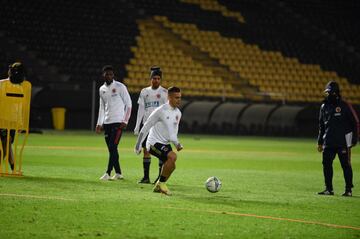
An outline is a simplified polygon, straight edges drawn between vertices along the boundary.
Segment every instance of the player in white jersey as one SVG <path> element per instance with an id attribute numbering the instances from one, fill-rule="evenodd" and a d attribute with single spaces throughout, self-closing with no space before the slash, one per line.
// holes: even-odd
<path id="1" fill-rule="evenodd" d="M 166 103 L 167 101 L 167 89 L 163 88 L 160 84 L 161 84 L 162 74 L 160 67 L 151 67 L 150 71 L 150 75 L 151 85 L 148 87 L 142 89 L 138 101 L 138 105 L 137 118 L 136 125 L 134 130 L 134 134 L 137 135 L 139 134 L 141 123 L 145 122 L 153 111 L 158 107 Z M 138 183 L 150 183 L 149 170 L 150 172 L 151 157 L 150 153 L 146 149 L 146 137 L 142 143 L 143 149 L 143 168 L 144 174 L 143 178 Z M 159 158 L 159 177 L 161 170 L 162 166 L 162 162 Z"/>
<path id="2" fill-rule="evenodd" d="M 175 169 L 175 164 L 177 157 L 176 153 L 172 149 L 170 143 L 173 143 L 177 150 L 178 151 L 182 150 L 183 148 L 178 139 L 178 128 L 181 117 L 181 113 L 178 108 L 181 102 L 181 92 L 179 88 L 175 87 L 170 87 L 168 90 L 168 96 L 169 102 L 157 108 L 148 118 L 140 132 L 135 147 L 136 154 L 140 154 L 143 141 L 148 133 L 146 144 L 147 150 L 153 155 L 157 157 L 164 162 L 159 180 L 155 183 L 154 192 L 160 192 L 170 196 L 171 194 L 165 183 L 169 178 Z"/>
<path id="3" fill-rule="evenodd" d="M 103 67 L 103 73 L 104 83 L 99 90 L 100 102 L 98 119 L 96 127 L 96 133 L 100 133 L 104 129 L 105 139 L 109 153 L 109 159 L 106 173 L 99 179 L 106 180 L 113 179 L 111 180 L 123 179 L 119 162 L 118 145 L 123 131 L 126 127 L 131 114 L 131 110 L 132 104 L 130 96 L 125 85 L 119 82 L 114 80 L 114 70 L 112 66 L 108 65 Z M 115 171 L 115 175 L 110 178 L 111 172 L 114 167 Z"/>

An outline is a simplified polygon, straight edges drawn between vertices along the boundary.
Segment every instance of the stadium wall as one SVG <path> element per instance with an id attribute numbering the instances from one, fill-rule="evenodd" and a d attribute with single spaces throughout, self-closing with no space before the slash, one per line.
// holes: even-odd
<path id="1" fill-rule="evenodd" d="M 317 135 L 319 104 L 297 105 L 288 105 L 269 103 L 230 102 L 212 101 L 204 101 L 184 99 L 180 107 L 183 114 L 180 126 L 180 131 L 184 133 L 229 134 L 230 135 L 258 135 L 281 136 L 298 136 L 313 137 Z M 75 90 L 66 90 L 42 89 L 33 97 L 30 124 L 32 129 L 49 129 L 53 128 L 51 110 L 54 107 L 66 107 L 65 125 L 65 129 L 72 129 L 93 130 L 96 125 L 92 125 L 92 95 L 90 91 Z M 133 105 L 132 116 L 129 122 L 128 131 L 132 131 L 135 125 L 137 110 L 137 103 L 138 95 L 131 95 Z M 95 122 L 97 118 L 98 102 L 98 96 L 96 96 L 95 105 Z M 354 106 L 358 113 L 360 112 L 360 106 Z"/>

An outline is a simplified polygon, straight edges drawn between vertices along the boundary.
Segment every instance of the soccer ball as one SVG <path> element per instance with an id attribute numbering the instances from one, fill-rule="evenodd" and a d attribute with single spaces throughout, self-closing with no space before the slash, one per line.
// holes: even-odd
<path id="1" fill-rule="evenodd" d="M 214 193 L 218 192 L 221 188 L 222 184 L 220 180 L 217 177 L 213 176 L 209 178 L 208 178 L 205 183 L 205 186 L 208 191 Z"/>

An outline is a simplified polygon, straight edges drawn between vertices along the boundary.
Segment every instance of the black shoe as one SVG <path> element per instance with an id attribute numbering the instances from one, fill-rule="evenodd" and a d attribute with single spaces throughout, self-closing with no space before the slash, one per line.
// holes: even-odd
<path id="1" fill-rule="evenodd" d="M 352 191 L 346 191 L 341 195 L 347 197 L 352 197 Z"/>
<path id="2" fill-rule="evenodd" d="M 160 177 L 159 175 L 154 181 L 152 184 L 155 185 L 159 179 Z"/>
<path id="3" fill-rule="evenodd" d="M 331 190 L 325 189 L 324 191 L 318 192 L 318 195 L 334 195 L 334 192 Z"/>
<path id="4" fill-rule="evenodd" d="M 150 184 L 150 179 L 148 178 L 143 178 L 137 183 L 146 184 Z"/>

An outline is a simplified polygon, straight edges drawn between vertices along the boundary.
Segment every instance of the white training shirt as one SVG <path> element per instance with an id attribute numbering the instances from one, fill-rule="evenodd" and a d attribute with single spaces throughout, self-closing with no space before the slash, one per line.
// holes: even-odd
<path id="1" fill-rule="evenodd" d="M 167 144 L 173 143 L 176 147 L 179 144 L 178 137 L 177 137 L 180 119 L 182 114 L 178 108 L 174 108 L 169 105 L 169 103 L 167 103 L 154 110 L 145 123 L 139 134 L 138 139 L 136 145 L 136 149 L 139 150 L 141 149 L 141 145 L 149 131 L 149 133 L 146 145 L 147 150 L 150 150 L 150 146 L 156 143 Z"/>
<path id="2" fill-rule="evenodd" d="M 114 80 L 109 86 L 105 82 L 99 89 L 100 101 L 98 118 L 97 125 L 109 124 L 114 123 L 125 123 L 127 124 L 131 114 L 131 110 L 132 104 L 130 96 L 125 85 L 120 82 Z"/>
<path id="3" fill-rule="evenodd" d="M 151 85 L 150 87 L 143 88 L 140 93 L 139 98 L 137 103 L 139 104 L 137 115 L 137 119 L 135 129 L 135 131 L 140 129 L 140 126 L 142 122 L 144 123 L 148 118 L 153 111 L 158 107 L 164 104 L 168 101 L 167 97 L 168 95 L 167 91 L 164 87 L 160 86 L 156 89 L 152 89 Z"/>

